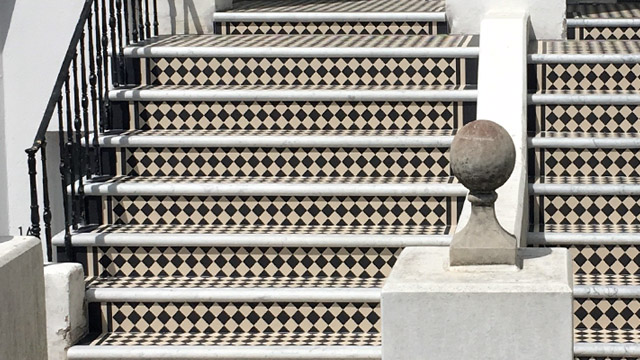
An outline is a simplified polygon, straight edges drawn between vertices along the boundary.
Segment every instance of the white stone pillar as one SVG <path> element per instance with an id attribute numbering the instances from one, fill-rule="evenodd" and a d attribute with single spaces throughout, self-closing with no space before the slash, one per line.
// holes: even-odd
<path id="1" fill-rule="evenodd" d="M 572 277 L 570 258 L 566 249 L 529 248 L 520 250 L 524 268 L 520 270 L 514 266 L 498 265 L 449 268 L 449 248 L 413 247 L 403 251 L 382 290 L 382 342 L 383 360 L 429 359 L 434 360 L 469 359 L 496 360 L 538 360 L 542 359 L 573 360 L 572 289 Z"/>

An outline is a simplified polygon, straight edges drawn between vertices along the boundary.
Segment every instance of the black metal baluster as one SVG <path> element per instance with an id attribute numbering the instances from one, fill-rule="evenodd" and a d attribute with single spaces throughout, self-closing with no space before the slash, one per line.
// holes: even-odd
<path id="1" fill-rule="evenodd" d="M 71 239 L 71 224 L 72 220 L 69 211 L 70 211 L 67 187 L 69 183 L 67 175 L 68 173 L 68 156 L 67 151 L 68 147 L 65 143 L 65 137 L 62 101 L 62 95 L 58 100 L 58 129 L 60 152 L 60 174 L 61 178 L 63 203 L 65 240 L 65 252 L 69 261 L 75 261 L 75 257 L 72 246 Z"/>
<path id="2" fill-rule="evenodd" d="M 125 41 L 127 45 L 131 43 L 131 41 L 129 29 L 129 8 L 128 3 L 127 1 L 124 5 L 124 25 Z"/>
<path id="3" fill-rule="evenodd" d="M 75 188 L 77 182 L 77 199 L 74 199 L 75 207 L 75 211 L 77 214 L 77 221 L 74 225 L 75 227 L 79 223 L 84 223 L 84 215 L 83 211 L 84 205 L 84 186 L 82 170 L 83 168 L 81 152 L 82 132 L 81 105 L 78 70 L 78 55 L 77 51 L 72 60 L 73 81 L 74 111 L 74 128 L 75 140 L 72 144 L 73 148 L 73 157 L 72 166 L 73 172 L 71 180 L 72 180 L 72 188 Z"/>
<path id="4" fill-rule="evenodd" d="M 117 32 L 118 36 L 119 52 L 114 54 L 118 60 L 120 71 L 121 78 L 120 79 L 120 84 L 125 84 L 127 77 L 126 72 L 126 68 L 124 62 L 123 51 L 124 47 L 122 18 L 122 0 L 116 0 L 117 20 Z"/>
<path id="5" fill-rule="evenodd" d="M 157 4 L 157 0 L 153 0 L 154 8 L 154 21 L 153 26 L 154 24 L 154 35 L 157 36 L 158 36 L 159 32 L 159 24 L 158 17 Z"/>
<path id="6" fill-rule="evenodd" d="M 30 206 L 31 216 L 31 226 L 27 234 L 39 238 L 41 233 L 37 186 L 36 152 L 38 151 L 38 147 L 34 146 L 26 150 L 28 158 L 28 171 L 29 177 L 31 194 L 30 192 L 31 202 Z"/>
<path id="7" fill-rule="evenodd" d="M 70 187 L 70 202 L 69 210 L 71 213 L 70 217 L 71 221 L 71 226 L 75 229 L 77 228 L 78 220 L 78 216 L 76 211 L 75 198 L 75 189 L 73 175 L 74 160 L 75 156 L 75 150 L 73 144 L 73 119 L 70 90 L 70 73 L 68 70 L 66 74 L 65 87 L 66 119 L 67 124 L 66 129 L 67 134 L 66 141 L 66 153 L 67 157 L 66 160 L 67 164 L 66 169 L 67 183 Z"/>
<path id="8" fill-rule="evenodd" d="M 138 25 L 140 37 L 140 40 L 144 40 L 149 36 L 145 36 L 144 25 L 143 7 L 142 0 L 132 0 L 133 2 L 137 1 L 139 10 L 138 15 L 139 19 L 138 20 Z"/>
<path id="9" fill-rule="evenodd" d="M 131 25 L 132 31 L 133 42 L 138 42 L 139 36 L 137 21 L 137 15 L 139 10 L 136 5 L 136 1 L 135 0 L 131 0 L 130 3 L 132 12 L 131 19 L 132 27 Z"/>
<path id="10" fill-rule="evenodd" d="M 87 72 L 86 51 L 85 41 L 86 39 L 85 34 L 83 31 L 80 41 L 80 62 L 81 82 L 82 98 L 81 96 L 82 116 L 84 131 L 80 134 L 84 136 L 84 147 L 81 142 L 77 145 L 83 149 L 84 149 L 80 165 L 81 167 L 80 177 L 86 176 L 87 180 L 91 178 L 91 174 L 89 152 L 89 100 Z"/>
<path id="11" fill-rule="evenodd" d="M 42 143 L 40 151 L 41 151 L 42 182 L 43 186 L 43 218 L 45 230 L 45 240 L 47 255 L 47 261 L 52 261 L 52 234 L 51 223 L 52 217 L 50 203 L 50 199 L 48 179 L 47 161 L 47 157 L 46 153 L 47 149 L 47 143 L 45 139 Z"/>
<path id="12" fill-rule="evenodd" d="M 104 91 L 104 93 L 101 93 L 104 103 L 104 104 L 101 108 L 101 130 L 104 131 L 105 127 L 112 128 L 110 106 L 110 102 L 108 97 L 109 85 L 109 61 L 110 59 L 108 55 L 109 44 L 107 18 L 107 7 L 106 0 L 101 0 L 102 2 L 101 12 L 102 26 L 101 42 L 102 54 L 101 58 L 103 67 L 103 71 L 102 71 L 104 78 L 99 77 L 99 81 L 103 84 L 99 87 L 101 92 Z"/>
<path id="13" fill-rule="evenodd" d="M 145 11 L 146 19 L 145 23 L 147 39 L 151 37 L 151 24 L 150 13 L 149 0 L 145 0 Z"/>
<path id="14" fill-rule="evenodd" d="M 101 154 L 98 139 L 99 132 L 102 131 L 102 123 L 101 110 L 103 106 L 103 102 L 101 92 L 102 85 L 100 81 L 102 76 L 101 67 L 102 58 L 101 54 L 99 12 L 97 0 L 94 0 L 94 19 L 89 18 L 89 33 L 90 31 L 89 47 L 91 56 L 95 56 L 95 63 L 91 60 L 90 69 L 90 78 L 92 105 L 93 129 L 93 140 L 92 144 L 94 159 L 92 174 L 101 175 L 102 164 L 101 159 Z M 91 34 L 93 28 L 92 24 L 95 20 L 95 32 Z M 90 36 L 95 35 L 95 52 L 94 49 L 94 39 Z"/>
<path id="15" fill-rule="evenodd" d="M 109 7 L 110 9 L 109 14 L 109 23 L 111 34 L 111 46 L 112 54 L 111 62 L 113 74 L 113 84 L 116 88 L 121 84 L 120 79 L 120 75 L 119 62 L 116 60 L 118 57 L 116 30 L 116 23 L 117 23 L 115 15 L 115 5 L 114 0 L 109 0 Z"/>

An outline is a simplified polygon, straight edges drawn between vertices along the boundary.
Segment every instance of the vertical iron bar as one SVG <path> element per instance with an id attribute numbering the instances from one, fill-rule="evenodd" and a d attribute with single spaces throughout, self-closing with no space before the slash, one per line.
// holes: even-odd
<path id="1" fill-rule="evenodd" d="M 135 0 L 131 0 L 130 2 L 132 15 L 131 16 L 131 26 L 132 32 L 133 42 L 138 42 L 139 36 L 137 21 L 137 14 L 139 10 L 136 5 L 137 2 Z"/>
<path id="2" fill-rule="evenodd" d="M 67 175 L 68 173 L 68 159 L 67 150 L 68 148 L 65 143 L 65 136 L 63 115 L 62 94 L 58 100 L 58 123 L 59 131 L 58 129 L 60 152 L 60 174 L 61 178 L 63 203 L 65 240 L 65 252 L 69 261 L 75 261 L 75 258 L 71 241 L 71 224 L 72 220 L 69 211 L 70 211 L 67 187 L 69 183 Z"/>
<path id="3" fill-rule="evenodd" d="M 140 37 L 140 40 L 144 40 L 149 36 L 145 36 L 144 25 L 143 9 L 143 5 L 142 0 L 133 0 L 133 2 L 137 2 L 139 10 L 138 15 L 139 19 L 138 20 L 138 25 Z"/>
<path id="4" fill-rule="evenodd" d="M 66 141 L 66 150 L 67 160 L 66 158 L 67 183 L 70 187 L 71 193 L 69 208 L 70 213 L 71 225 L 74 229 L 77 228 L 78 218 L 75 203 L 75 189 L 73 175 L 74 160 L 75 156 L 75 150 L 73 144 L 73 120 L 70 90 L 70 72 L 67 71 L 65 83 L 66 122 L 66 130 L 67 134 Z"/>
<path id="5" fill-rule="evenodd" d="M 129 30 L 129 10 L 128 1 L 125 1 L 124 8 L 124 25 L 125 41 L 127 45 L 131 43 L 131 38 Z"/>
<path id="6" fill-rule="evenodd" d="M 154 36 L 158 36 L 159 34 L 159 24 L 158 17 L 157 4 L 157 0 L 153 0 L 154 8 Z"/>
<path id="7" fill-rule="evenodd" d="M 145 23 L 147 39 L 151 37 L 151 24 L 150 13 L 149 0 L 145 0 L 145 11 L 146 19 Z"/>
<path id="8" fill-rule="evenodd" d="M 28 171 L 30 183 L 30 190 L 31 203 L 30 207 L 31 215 L 31 226 L 30 230 L 28 234 L 35 237 L 40 238 L 40 222 L 39 209 L 37 187 L 37 179 L 36 160 L 35 156 L 38 148 L 34 146 L 26 151 L 28 158 Z"/>
<path id="9" fill-rule="evenodd" d="M 46 139 L 42 141 L 41 150 L 42 183 L 43 187 L 43 217 L 45 229 L 45 239 L 47 255 L 47 261 L 52 261 L 52 234 L 51 223 L 52 217 L 50 203 L 49 186 L 48 181 L 47 158 L 46 152 L 47 150 L 47 144 Z"/>
<path id="10" fill-rule="evenodd" d="M 124 62 L 123 51 L 124 47 L 122 18 L 122 0 L 116 0 L 117 20 L 117 31 L 119 48 L 119 52 L 115 54 L 115 55 L 118 60 L 120 71 L 121 78 L 120 79 L 120 84 L 125 84 L 127 79 L 126 72 L 126 68 Z"/>
<path id="11" fill-rule="evenodd" d="M 120 75 L 119 62 L 117 61 L 118 57 L 116 30 L 115 4 L 114 1 L 116 0 L 109 0 L 109 23 L 111 34 L 111 48 L 112 52 L 111 56 L 111 64 L 113 75 L 113 83 L 114 87 L 118 87 L 120 84 Z"/>
<path id="12" fill-rule="evenodd" d="M 83 30 L 80 40 L 80 58 L 81 86 L 82 94 L 81 100 L 84 132 L 80 134 L 84 136 L 84 147 L 81 142 L 77 145 L 85 150 L 81 153 L 84 155 L 81 160 L 81 167 L 80 178 L 84 175 L 89 179 L 91 178 L 91 173 L 89 155 L 89 100 L 88 85 L 87 72 L 86 49 L 85 41 L 86 39 L 85 33 Z M 92 39 L 90 35 L 88 39 Z M 89 63 L 92 64 L 91 60 Z"/>
<path id="13" fill-rule="evenodd" d="M 101 43 L 102 53 L 101 60 L 102 58 L 103 71 L 102 71 L 104 78 L 99 77 L 99 81 L 104 85 L 100 87 L 101 94 L 104 100 L 104 104 L 101 109 L 101 130 L 104 131 L 105 127 L 112 128 L 110 108 L 110 102 L 108 97 L 109 85 L 109 61 L 110 59 L 108 55 L 109 44 L 107 18 L 107 7 L 106 0 L 100 0 L 102 4 L 101 9 L 102 28 Z"/>
<path id="14" fill-rule="evenodd" d="M 72 60 L 73 77 L 74 113 L 74 126 L 75 142 L 72 143 L 73 149 L 73 154 L 72 169 L 73 173 L 71 178 L 72 184 L 72 188 L 76 188 L 76 179 L 77 181 L 77 199 L 74 199 L 75 209 L 78 222 L 73 225 L 76 226 L 84 221 L 84 216 L 83 212 L 84 204 L 84 185 L 83 183 L 81 147 L 82 137 L 81 105 L 80 92 L 78 74 L 78 55 L 76 51 Z"/>
<path id="15" fill-rule="evenodd" d="M 101 86 L 100 79 L 102 75 L 101 71 L 102 61 L 100 40 L 99 42 L 100 31 L 98 1 L 94 0 L 93 7 L 93 11 L 94 19 L 89 18 L 89 52 L 91 56 L 95 56 L 95 64 L 91 59 L 90 64 L 90 75 L 89 79 L 91 86 L 92 112 L 93 126 L 93 141 L 92 143 L 94 159 L 92 173 L 100 176 L 102 167 L 98 137 L 102 121 L 100 111 L 103 105 L 101 93 Z M 92 24 L 95 20 L 95 32 L 91 34 L 94 29 Z M 95 36 L 95 49 L 94 46 L 94 39 L 91 35 Z"/>

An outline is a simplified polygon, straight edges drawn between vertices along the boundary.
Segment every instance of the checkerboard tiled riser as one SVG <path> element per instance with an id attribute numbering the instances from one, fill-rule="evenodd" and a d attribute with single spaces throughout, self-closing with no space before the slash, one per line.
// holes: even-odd
<path id="1" fill-rule="evenodd" d="M 568 247 L 573 259 L 573 265 L 574 273 L 579 274 L 604 275 L 632 275 L 640 273 L 640 247 L 632 245 L 576 245 Z"/>
<path id="2" fill-rule="evenodd" d="M 535 133 L 542 131 L 567 132 L 610 133 L 635 133 L 640 132 L 640 107 L 631 105 L 558 105 L 551 104 L 547 105 L 541 105 L 529 106 L 529 120 L 528 131 Z"/>
<path id="3" fill-rule="evenodd" d="M 567 35 L 569 40 L 640 40 L 640 27 L 569 27 L 567 30 Z"/>
<path id="4" fill-rule="evenodd" d="M 578 328 L 595 329 L 640 329 L 640 301 L 637 299 L 622 299 L 608 298 L 606 299 L 578 299 L 574 300 L 574 327 Z"/>
<path id="5" fill-rule="evenodd" d="M 389 35 L 427 35 L 444 34 L 448 33 L 447 22 L 346 22 L 326 21 L 328 22 L 307 22 L 303 23 L 295 22 L 222 22 L 214 23 L 214 32 L 217 34 L 240 35 L 263 34 L 360 34 L 380 35 L 384 34 Z"/>
<path id="6" fill-rule="evenodd" d="M 531 164 L 535 171 L 532 175 L 536 177 L 553 176 L 566 176 L 570 177 L 589 176 L 605 176 L 636 177 L 640 176 L 640 155 L 637 150 L 621 149 L 568 149 L 546 148 L 544 149 L 535 149 L 534 152 L 533 164 Z"/>
<path id="7" fill-rule="evenodd" d="M 120 345 L 125 346 L 143 345 L 154 346 L 176 346 L 181 345 L 192 346 L 196 345 L 211 346 L 268 346 L 272 345 L 279 346 L 381 346 L 381 337 L 379 333 L 271 333 L 184 333 L 180 334 L 174 333 L 107 333 L 90 342 L 91 345 L 112 346 Z"/>
<path id="8" fill-rule="evenodd" d="M 476 74 L 473 70 L 477 65 L 477 60 L 469 61 L 463 58 L 350 58 L 151 58 L 142 60 L 145 66 L 141 66 L 143 84 L 156 85 L 454 85 L 477 84 L 476 77 L 467 78 L 466 74 Z"/>
<path id="9" fill-rule="evenodd" d="M 377 333 L 381 329 L 380 303 L 317 303 L 311 302 L 289 303 L 258 302 L 218 303 L 104 303 L 100 305 L 102 331 L 129 332 L 194 333 L 262 333 L 284 332 L 333 333 Z M 95 316 L 95 310 L 89 313 Z M 95 323 L 99 319 L 92 318 Z"/>
<path id="10" fill-rule="evenodd" d="M 565 64 L 546 64 L 530 65 L 536 67 L 535 90 L 636 90 L 640 89 L 640 64 L 578 64 L 569 63 Z"/>
<path id="11" fill-rule="evenodd" d="M 628 225 L 640 223 L 640 196 L 590 196 L 584 195 L 576 196 L 562 195 L 560 196 L 532 196 L 529 201 L 530 211 L 529 209 L 530 224 L 611 224 Z"/>
<path id="12" fill-rule="evenodd" d="M 455 225 L 464 198 L 451 197 L 379 196 L 189 196 L 106 196 L 103 200 L 103 219 L 108 224 L 147 224 L 242 225 L 333 225 L 338 226 L 385 225 L 418 226 L 431 225 Z"/>
<path id="13" fill-rule="evenodd" d="M 123 171 L 122 175 L 159 176 L 163 175 L 182 176 L 386 176 L 409 176 L 414 177 L 437 176 L 451 176 L 448 151 L 446 148 L 226 148 L 124 148 L 119 157 L 121 164 L 117 168 Z"/>
<path id="14" fill-rule="evenodd" d="M 137 119 L 138 125 L 131 127 L 145 130 L 152 129 L 206 129 L 210 130 L 225 129 L 253 130 L 257 129 L 274 130 L 397 130 L 444 130 L 460 128 L 464 122 L 475 120 L 475 104 L 455 102 L 355 102 L 282 101 L 277 102 L 141 102 L 134 104 L 136 110 L 132 114 L 131 119 Z"/>

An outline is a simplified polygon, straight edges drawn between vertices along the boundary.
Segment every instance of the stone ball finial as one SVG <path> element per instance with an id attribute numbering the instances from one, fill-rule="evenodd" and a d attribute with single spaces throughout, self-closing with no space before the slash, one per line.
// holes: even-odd
<path id="1" fill-rule="evenodd" d="M 473 193 L 492 192 L 504 184 L 510 176 L 514 168 L 516 155 L 514 143 L 506 130 L 495 122 L 484 120 L 476 120 L 462 127 L 455 136 L 450 149 L 451 155 L 451 166 L 454 176 Z"/>

